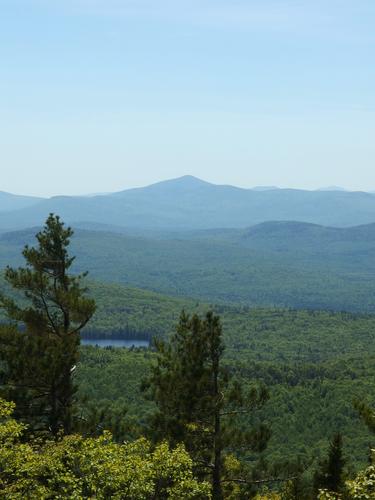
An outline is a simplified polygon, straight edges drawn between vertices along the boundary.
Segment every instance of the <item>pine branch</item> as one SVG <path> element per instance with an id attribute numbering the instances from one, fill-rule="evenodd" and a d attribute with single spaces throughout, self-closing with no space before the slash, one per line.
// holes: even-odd
<path id="1" fill-rule="evenodd" d="M 289 476 L 291 477 L 277 478 L 271 478 L 256 480 L 252 480 L 241 478 L 226 478 L 221 481 L 223 483 L 234 482 L 239 484 L 243 484 L 254 485 L 270 483 L 275 482 L 284 482 L 294 480 L 298 478 L 298 476 Z"/>

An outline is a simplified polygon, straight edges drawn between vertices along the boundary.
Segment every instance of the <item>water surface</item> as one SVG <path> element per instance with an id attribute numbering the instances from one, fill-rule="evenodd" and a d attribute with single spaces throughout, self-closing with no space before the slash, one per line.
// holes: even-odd
<path id="1" fill-rule="evenodd" d="M 132 340 L 124 339 L 81 339 L 81 345 L 90 345 L 102 347 L 124 347 L 128 348 L 135 347 L 143 347 L 148 348 L 150 343 L 148 340 L 144 340 L 130 339 Z"/>

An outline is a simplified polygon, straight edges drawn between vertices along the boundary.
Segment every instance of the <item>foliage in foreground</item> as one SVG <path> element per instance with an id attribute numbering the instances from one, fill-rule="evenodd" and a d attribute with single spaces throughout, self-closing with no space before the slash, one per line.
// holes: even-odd
<path id="1" fill-rule="evenodd" d="M 343 452 L 343 439 L 341 433 L 336 433 L 330 443 L 328 456 L 325 460 L 321 461 L 319 470 L 316 471 L 314 478 L 314 485 L 317 492 L 320 489 L 325 489 L 336 492 L 340 492 L 342 489 L 344 481 L 344 469 L 346 461 Z"/>
<path id="2" fill-rule="evenodd" d="M 196 315 L 190 317 L 183 312 L 175 333 L 169 342 L 156 341 L 157 363 L 153 366 L 149 384 L 151 396 L 157 407 L 152 423 L 153 437 L 167 439 L 171 444 L 184 443 L 197 465 L 197 477 L 205 477 L 209 474 L 212 484 L 213 499 L 218 500 L 223 499 L 223 483 L 232 484 L 238 482 L 238 476 L 225 475 L 224 460 L 229 451 L 236 454 L 263 452 L 271 435 L 268 426 L 255 416 L 268 400 L 268 393 L 265 387 L 247 389 L 239 380 L 231 376 L 230 372 L 224 368 L 222 361 L 224 350 L 220 318 L 209 311 L 203 319 Z M 245 415 L 250 416 L 245 425 L 243 421 Z"/>
<path id="3" fill-rule="evenodd" d="M 0 308 L 4 309 L 8 320 L 19 327 L 23 326 L 24 332 L 20 328 L 0 331 L 0 340 L 2 344 L 0 362 L 6 366 L 5 384 L 1 391 L 6 394 L 8 399 L 17 401 L 17 407 L 21 418 L 36 429 L 50 432 L 56 436 L 62 427 L 68 435 L 72 430 L 72 410 L 76 389 L 73 379 L 73 375 L 79 356 L 80 331 L 88 322 L 96 310 L 95 302 L 86 296 L 86 289 L 81 282 L 86 275 L 73 275 L 69 272 L 75 257 L 69 256 L 68 249 L 73 231 L 65 226 L 58 216 L 50 214 L 43 229 L 36 235 L 37 247 L 25 246 L 23 253 L 26 263 L 25 267 L 15 269 L 8 266 L 5 272 L 5 278 L 8 284 L 24 298 L 23 303 L 0 292 Z"/>
<path id="4" fill-rule="evenodd" d="M 78 435 L 67 436 L 58 441 L 47 442 L 43 444 L 36 442 L 22 443 L 21 439 L 25 426 L 11 418 L 15 405 L 0 399 L 0 498 L 9 499 L 35 498 L 42 499 L 58 498 L 81 499 L 85 498 L 142 500 L 153 499 L 210 499 L 209 487 L 208 483 L 199 483 L 194 479 L 192 471 L 192 461 L 182 445 L 172 450 L 163 442 L 152 450 L 148 441 L 142 438 L 132 443 L 118 444 L 113 442 L 111 434 L 106 432 L 99 438 L 84 438 Z"/>
<path id="5" fill-rule="evenodd" d="M 326 490 L 322 490 L 319 495 L 318 500 L 370 500 L 375 498 L 375 467 L 372 465 L 365 470 L 360 472 L 354 481 L 347 481 L 344 493 L 340 494 Z"/>
<path id="6" fill-rule="evenodd" d="M 317 500 L 370 500 L 375 498 L 375 465 L 371 465 L 364 470 L 359 472 L 354 480 L 346 481 L 341 493 L 330 491 L 326 489 L 321 489 L 318 493 Z M 290 482 L 283 486 L 280 493 L 274 492 L 267 492 L 264 496 L 260 494 L 254 500 L 282 500 L 303 499 L 306 497 L 293 496 L 291 487 L 292 483 Z M 374 461 L 375 456 L 373 458 Z"/>

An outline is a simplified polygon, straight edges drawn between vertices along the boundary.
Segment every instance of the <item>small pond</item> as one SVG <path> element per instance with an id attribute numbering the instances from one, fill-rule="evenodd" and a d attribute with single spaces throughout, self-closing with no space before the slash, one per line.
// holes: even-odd
<path id="1" fill-rule="evenodd" d="M 125 339 L 87 339 L 83 338 L 80 343 L 83 345 L 89 345 L 103 347 L 124 347 L 128 348 L 135 347 L 141 347 L 148 348 L 150 344 L 149 340 Z"/>

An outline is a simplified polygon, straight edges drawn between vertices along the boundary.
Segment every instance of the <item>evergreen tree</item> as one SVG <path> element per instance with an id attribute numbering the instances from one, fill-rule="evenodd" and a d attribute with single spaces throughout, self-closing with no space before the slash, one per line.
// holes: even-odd
<path id="1" fill-rule="evenodd" d="M 354 408 L 358 411 L 359 415 L 368 428 L 372 433 L 375 433 L 375 411 L 373 407 L 366 402 L 365 401 L 356 399 L 354 402 Z"/>
<path id="2" fill-rule="evenodd" d="M 72 407 L 76 390 L 73 375 L 79 356 L 80 331 L 87 323 L 95 311 L 95 302 L 85 296 L 86 289 L 82 285 L 82 280 L 87 274 L 75 276 L 68 273 L 75 259 L 68 254 L 68 248 L 73 231 L 65 227 L 58 216 L 50 214 L 42 231 L 35 235 L 38 243 L 37 248 L 26 246 L 22 252 L 27 266 L 16 269 L 7 267 L 5 271 L 5 279 L 14 290 L 23 293 L 23 299 L 18 301 L 12 296 L 1 294 L 0 303 L 13 325 L 1 329 L 1 358 L 6 368 L 2 388 L 2 393 L 17 403 L 18 416 L 36 430 L 48 429 L 55 436 L 61 428 L 66 433 L 70 433 L 72 426 Z"/>
<path id="3" fill-rule="evenodd" d="M 238 478 L 232 478 L 226 473 L 224 463 L 228 454 L 238 450 L 258 452 L 265 448 L 270 435 L 268 427 L 258 422 L 248 430 L 243 418 L 245 414 L 253 414 L 268 400 L 268 392 L 264 389 L 251 388 L 246 392 L 240 383 L 225 370 L 222 361 L 224 350 L 222 338 L 222 329 L 219 317 L 209 312 L 203 320 L 196 315 L 190 317 L 182 313 L 177 330 L 168 343 L 161 341 L 156 341 L 157 361 L 148 384 L 158 409 L 152 421 L 152 430 L 157 441 L 166 437 L 172 445 L 183 442 L 197 465 L 196 472 L 199 478 L 211 477 L 213 500 L 223 499 L 223 485 L 233 481 L 243 481 Z"/>
<path id="4" fill-rule="evenodd" d="M 328 455 L 327 459 L 321 462 L 319 470 L 315 473 L 314 480 L 314 484 L 315 490 L 324 489 L 338 493 L 344 485 L 344 468 L 346 462 L 343 453 L 343 439 L 341 433 L 335 434 L 330 442 Z"/>

